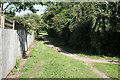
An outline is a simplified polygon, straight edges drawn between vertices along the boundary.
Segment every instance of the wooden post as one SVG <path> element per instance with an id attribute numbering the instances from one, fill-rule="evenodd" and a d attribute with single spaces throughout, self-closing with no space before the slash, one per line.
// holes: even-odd
<path id="1" fill-rule="evenodd" d="M 13 20 L 13 31 L 15 28 L 15 20 Z"/>
<path id="2" fill-rule="evenodd" d="M 2 14 L 2 8 L 0 6 L 0 14 Z"/>
<path id="3" fill-rule="evenodd" d="M 2 14 L 2 12 L 1 1 L 0 2 L 0 14 Z"/>
<path id="4" fill-rule="evenodd" d="M 1 17 L 1 26 L 3 30 L 5 26 L 5 15 L 2 14 Z"/>
<path id="5" fill-rule="evenodd" d="M 1 0 L 0 3 L 0 26 L 2 29 L 2 25 L 1 22 L 2 24 L 1 19 L 2 14 L 1 16 L 2 11 L 1 4 Z"/>
<path id="6" fill-rule="evenodd" d="M 2 28 L 1 23 L 1 13 L 0 16 L 0 28 Z"/>
<path id="7" fill-rule="evenodd" d="M 2 28 L 2 11 L 1 4 L 1 0 L 0 2 L 0 28 Z"/>

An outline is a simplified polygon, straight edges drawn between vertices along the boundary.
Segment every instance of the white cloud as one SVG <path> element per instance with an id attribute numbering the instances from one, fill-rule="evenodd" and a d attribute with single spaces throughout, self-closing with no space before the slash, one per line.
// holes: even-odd
<path id="1" fill-rule="evenodd" d="M 44 9 L 45 10 L 47 6 L 35 5 L 34 4 L 35 9 L 38 9 L 39 11 L 38 10 L 36 14 L 40 15 L 44 13 Z M 24 10 L 26 11 L 22 11 L 19 13 L 20 12 L 16 12 L 16 16 L 21 16 L 25 14 L 31 14 L 33 13 L 29 10 Z"/>
<path id="2" fill-rule="evenodd" d="M 35 14 L 40 15 L 44 13 L 44 11 L 42 10 L 40 11 L 39 11 Z"/>
<path id="3" fill-rule="evenodd" d="M 26 11 L 16 12 L 16 16 L 23 16 L 25 14 L 32 14 L 32 12 L 28 10 L 24 10 Z"/>

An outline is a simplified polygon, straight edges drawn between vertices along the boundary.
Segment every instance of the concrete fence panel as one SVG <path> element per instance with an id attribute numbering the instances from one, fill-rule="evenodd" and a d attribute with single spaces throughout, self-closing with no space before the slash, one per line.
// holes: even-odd
<path id="1" fill-rule="evenodd" d="M 2 29 L 0 29 L 0 80 L 2 77 Z"/>
<path id="2" fill-rule="evenodd" d="M 24 56 L 25 52 L 26 51 L 27 51 L 29 46 L 30 46 L 33 41 L 35 37 L 34 35 L 34 31 L 32 31 L 32 34 L 30 34 L 26 35 L 25 30 L 20 30 L 4 29 L 0 29 L 0 79 L 3 78 L 5 78 L 11 70 L 15 65 L 16 61 L 17 58 L 21 58 L 23 54 Z"/>
<path id="3" fill-rule="evenodd" d="M 15 46 L 16 43 L 15 38 L 16 36 L 15 35 L 16 31 L 8 29 L 4 29 L 2 33 L 3 37 L 2 35 L 3 41 L 2 48 L 3 46 L 2 50 L 3 49 L 2 64 L 2 76 L 5 77 L 6 77 L 6 76 L 14 66 L 16 62 L 16 52 L 15 54 L 16 50 L 16 44 Z"/>

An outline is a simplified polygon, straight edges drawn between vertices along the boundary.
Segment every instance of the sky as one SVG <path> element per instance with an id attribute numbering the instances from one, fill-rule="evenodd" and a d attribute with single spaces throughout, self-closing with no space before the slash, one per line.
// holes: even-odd
<path id="1" fill-rule="evenodd" d="M 34 8 L 39 10 L 39 12 L 38 10 L 36 14 L 40 15 L 40 14 L 44 13 L 45 10 L 47 6 L 38 5 L 34 5 Z M 16 16 L 21 16 L 25 14 L 31 14 L 33 13 L 29 10 L 24 10 L 26 11 L 22 11 L 19 13 L 20 12 L 16 12 Z"/>

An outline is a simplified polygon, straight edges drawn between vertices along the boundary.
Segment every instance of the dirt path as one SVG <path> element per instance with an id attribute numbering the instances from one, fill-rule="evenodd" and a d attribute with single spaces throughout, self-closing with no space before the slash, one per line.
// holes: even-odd
<path id="1" fill-rule="evenodd" d="M 44 37 L 43 36 L 42 34 L 41 37 L 48 46 L 59 52 L 60 52 L 60 53 L 72 58 L 77 60 L 84 61 L 86 66 L 89 66 L 91 69 L 92 70 L 97 74 L 103 78 L 105 78 L 105 80 L 113 80 L 107 76 L 102 72 L 101 73 L 98 69 L 94 68 L 92 63 L 112 63 L 119 64 L 119 61 L 118 60 L 112 61 L 112 60 L 98 59 L 94 59 L 83 57 L 69 53 L 63 50 L 58 47 L 57 47 L 50 43 L 50 41 Z"/>
<path id="2" fill-rule="evenodd" d="M 119 64 L 120 62 L 117 60 L 113 60 L 99 59 L 93 59 L 85 57 L 77 56 L 79 55 L 69 53 L 63 50 L 58 47 L 57 47 L 50 43 L 50 41 L 41 35 L 42 38 L 47 45 L 57 51 L 60 52 L 60 53 L 73 58 L 81 61 L 87 62 L 91 62 L 104 63 L 114 63 Z"/>
<path id="3" fill-rule="evenodd" d="M 91 69 L 92 70 L 101 77 L 104 78 L 106 79 L 104 80 L 114 80 L 112 79 L 105 75 L 105 74 L 94 67 L 93 66 L 92 62 L 86 62 L 85 65 L 90 67 Z"/>
<path id="4" fill-rule="evenodd" d="M 97 74 L 100 76 L 102 77 L 100 78 L 105 78 L 107 80 L 113 80 L 111 79 L 102 72 L 101 72 L 95 68 L 93 67 L 93 63 L 97 62 L 100 63 L 114 63 L 118 64 L 118 62 L 117 61 L 113 61 L 113 62 L 108 60 L 100 59 L 94 59 L 83 57 L 79 57 L 81 56 L 74 55 L 63 50 L 58 47 L 56 47 L 50 43 L 50 41 L 41 35 L 41 36 L 44 40 L 45 43 L 50 47 L 59 52 L 60 52 L 60 53 L 72 58 L 77 60 L 84 61 L 86 66 L 90 67 L 91 69 L 92 70 Z M 17 73 L 13 75 L 12 73 L 7 77 L 9 78 L 18 78 L 19 76 L 20 75 L 24 73 L 21 72 L 17 72 Z M 24 64 L 26 60 L 27 59 L 22 59 L 20 63 L 20 67 L 18 68 L 22 68 L 22 67 Z M 29 49 L 26 53 L 26 54 L 30 54 L 30 53 Z M 34 45 L 30 46 L 33 47 L 34 47 Z"/>

